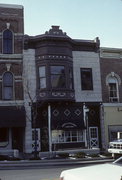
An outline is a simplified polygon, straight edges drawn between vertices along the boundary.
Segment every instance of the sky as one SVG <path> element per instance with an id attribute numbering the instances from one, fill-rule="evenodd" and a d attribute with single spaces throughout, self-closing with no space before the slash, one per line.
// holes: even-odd
<path id="1" fill-rule="evenodd" d="M 24 6 L 24 33 L 31 36 L 43 34 L 50 29 L 52 25 L 57 25 L 69 36 L 73 39 L 79 39 L 92 40 L 99 36 L 100 42 L 100 46 L 103 47 L 122 48 L 122 0 L 0 0 L 0 3 L 7 4 L 16 4 Z"/>

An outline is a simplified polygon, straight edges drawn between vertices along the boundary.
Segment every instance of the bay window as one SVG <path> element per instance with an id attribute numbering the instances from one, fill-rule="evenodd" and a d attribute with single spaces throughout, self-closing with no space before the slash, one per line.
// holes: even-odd
<path id="1" fill-rule="evenodd" d="M 63 66 L 52 66 L 50 67 L 51 69 L 51 87 L 54 88 L 65 88 L 66 86 L 65 71 L 65 67 Z"/>
<path id="2" fill-rule="evenodd" d="M 40 85 L 40 89 L 42 89 L 46 88 L 46 70 L 45 66 L 41 66 L 39 67 L 39 71 Z"/>

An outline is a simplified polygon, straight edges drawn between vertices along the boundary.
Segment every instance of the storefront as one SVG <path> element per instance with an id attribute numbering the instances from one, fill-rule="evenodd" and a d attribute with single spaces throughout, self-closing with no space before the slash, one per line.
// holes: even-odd
<path id="1" fill-rule="evenodd" d="M 35 139 L 39 142 L 40 140 L 40 151 L 57 151 L 71 149 L 86 149 L 99 148 L 101 143 L 100 118 L 100 107 L 99 102 L 97 105 L 89 104 L 87 106 L 89 111 L 86 113 L 84 113 L 84 104 L 82 103 L 67 103 L 61 102 L 63 103 L 51 103 L 39 108 L 38 109 L 38 116 L 36 122 L 36 126 L 38 133 L 39 131 L 38 137 L 40 137 L 40 139 Z"/>
<path id="2" fill-rule="evenodd" d="M 10 106 L 3 106 L 5 107 L 0 107 L 0 151 L 4 152 L 3 151 L 3 150 L 8 152 L 13 150 L 16 149 L 20 152 L 23 152 L 24 148 L 24 132 L 26 123 L 25 118 L 25 111 L 24 107 L 17 107 L 13 106 L 9 107 Z"/>

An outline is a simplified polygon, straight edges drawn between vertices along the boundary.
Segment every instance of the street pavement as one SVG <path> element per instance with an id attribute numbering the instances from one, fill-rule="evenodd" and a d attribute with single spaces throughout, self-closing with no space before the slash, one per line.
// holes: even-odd
<path id="1" fill-rule="evenodd" d="M 102 163 L 111 162 L 113 161 L 113 159 L 103 158 L 95 158 L 91 159 L 57 159 L 44 160 L 30 161 L 17 161 L 13 162 L 7 161 L 1 161 L 0 164 L 0 180 L 59 180 L 59 177 L 62 170 L 69 169 L 79 167 L 89 166 L 90 165 Z"/>

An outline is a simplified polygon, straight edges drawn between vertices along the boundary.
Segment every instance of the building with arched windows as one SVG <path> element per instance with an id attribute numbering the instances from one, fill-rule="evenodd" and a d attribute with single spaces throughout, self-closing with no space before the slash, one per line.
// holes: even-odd
<path id="1" fill-rule="evenodd" d="M 93 40 L 73 39 L 66 34 L 59 26 L 53 26 L 43 34 L 34 36 L 24 35 L 24 27 L 23 6 L 19 5 L 14 5 L 0 4 L 0 153 L 17 155 L 37 153 L 43 154 L 45 152 L 51 153 L 74 152 L 82 151 L 88 153 L 97 153 L 103 148 L 107 149 L 109 141 L 117 138 L 117 131 L 122 132 L 122 73 L 122 49 L 112 48 L 100 48 L 100 42 L 98 37 Z"/>
<path id="2" fill-rule="evenodd" d="M 101 48 L 100 57 L 101 76 L 102 90 L 102 91 L 103 111 L 102 116 L 104 120 L 104 124 L 103 126 L 104 128 L 102 133 L 103 135 L 103 146 L 106 150 L 108 148 L 108 144 L 109 142 L 114 140 L 117 139 L 117 134 L 118 132 L 122 132 L 122 49 L 116 48 Z"/>
<path id="3" fill-rule="evenodd" d="M 9 154 L 16 154 L 19 150 L 19 152 L 23 152 L 24 150 L 25 128 L 26 124 L 26 120 L 24 104 L 23 81 L 22 75 L 23 71 L 23 37 L 24 33 L 23 28 L 23 7 L 18 5 L 10 5 L 0 4 L 0 152 L 3 152 Z"/>

